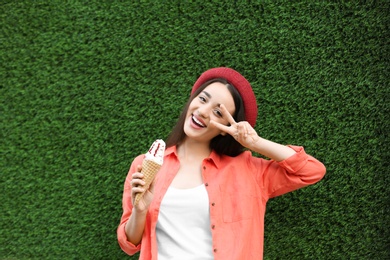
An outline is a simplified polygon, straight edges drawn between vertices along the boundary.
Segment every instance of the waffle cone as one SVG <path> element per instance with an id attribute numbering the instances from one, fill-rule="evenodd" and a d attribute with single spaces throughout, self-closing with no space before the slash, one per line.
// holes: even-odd
<path id="1" fill-rule="evenodd" d="M 147 190 L 153 181 L 154 177 L 161 167 L 161 165 L 153 161 L 149 160 L 143 160 L 141 173 L 145 176 L 144 177 L 145 185 L 144 184 L 145 191 Z M 137 205 L 143 196 L 145 192 L 141 192 L 143 193 L 137 193 L 135 196 L 134 206 L 135 205 Z"/>

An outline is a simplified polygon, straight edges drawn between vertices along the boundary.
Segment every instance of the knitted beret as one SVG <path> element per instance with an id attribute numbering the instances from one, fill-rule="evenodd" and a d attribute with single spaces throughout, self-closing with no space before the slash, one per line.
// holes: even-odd
<path id="1" fill-rule="evenodd" d="M 212 79 L 218 78 L 222 78 L 226 79 L 229 83 L 235 87 L 241 96 L 244 104 L 245 113 L 246 121 L 249 122 L 252 127 L 254 127 L 256 122 L 258 111 L 256 99 L 254 93 L 250 84 L 245 77 L 244 77 L 238 72 L 230 68 L 224 67 L 219 67 L 210 69 L 201 74 L 193 86 L 191 94 L 192 94 L 204 83 Z"/>

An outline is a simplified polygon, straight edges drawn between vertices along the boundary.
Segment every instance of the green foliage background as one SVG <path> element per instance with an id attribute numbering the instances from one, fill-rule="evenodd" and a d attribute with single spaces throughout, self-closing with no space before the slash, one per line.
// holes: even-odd
<path id="1" fill-rule="evenodd" d="M 277 142 L 302 145 L 327 166 L 327 176 L 318 184 L 271 200 L 267 207 L 265 234 L 265 259 L 389 259 L 389 174 L 388 130 L 389 126 L 389 1 L 170 1 L 124 1 L 92 0 L 12 1 L 2 0 L 0 4 L 0 97 L 1 130 L 0 134 L 1 170 L 0 176 L 1 186 L 0 259 L 130 259 L 118 248 L 115 231 L 121 217 L 121 199 L 123 183 L 132 159 L 146 150 L 155 138 L 166 138 L 189 95 L 192 84 L 201 73 L 211 67 L 228 66 L 240 71 L 252 84 L 259 102 L 259 115 L 256 129 L 260 135 Z"/>

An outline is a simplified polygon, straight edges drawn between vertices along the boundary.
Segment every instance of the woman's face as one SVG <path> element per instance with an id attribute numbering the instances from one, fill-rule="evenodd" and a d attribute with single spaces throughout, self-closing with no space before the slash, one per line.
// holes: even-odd
<path id="1" fill-rule="evenodd" d="M 209 85 L 197 96 L 190 103 L 186 116 L 184 127 L 184 131 L 188 138 L 192 138 L 202 142 L 210 142 L 212 138 L 222 133 L 219 129 L 210 125 L 211 120 L 227 125 L 228 122 L 223 115 L 219 106 L 222 104 L 226 107 L 230 114 L 233 115 L 235 111 L 235 107 L 233 97 L 225 84 L 218 82 L 214 82 Z"/>

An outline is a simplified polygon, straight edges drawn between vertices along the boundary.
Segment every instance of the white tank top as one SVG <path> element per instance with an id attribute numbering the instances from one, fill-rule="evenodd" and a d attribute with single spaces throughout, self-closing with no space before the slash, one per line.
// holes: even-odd
<path id="1" fill-rule="evenodd" d="M 158 246 L 158 260 L 200 260 L 213 259 L 211 230 L 210 227 L 209 202 L 208 195 L 204 184 L 194 188 L 186 189 L 180 189 L 169 187 L 161 203 L 156 229 L 157 242 Z"/>

